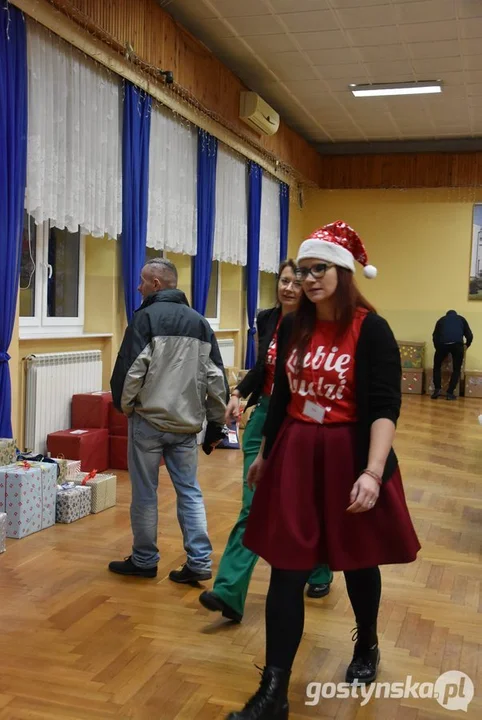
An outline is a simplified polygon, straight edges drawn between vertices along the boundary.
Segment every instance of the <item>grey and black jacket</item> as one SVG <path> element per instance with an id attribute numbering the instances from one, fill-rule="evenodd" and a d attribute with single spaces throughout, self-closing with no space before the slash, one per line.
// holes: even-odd
<path id="1" fill-rule="evenodd" d="M 111 388 L 115 407 L 128 416 L 136 412 L 163 432 L 178 433 L 197 433 L 201 430 L 204 419 L 218 426 L 223 426 L 226 403 L 229 392 L 222 360 L 216 338 L 208 322 L 198 313 L 191 309 L 184 293 L 178 290 L 163 290 L 149 296 L 136 312 L 126 331 L 117 359 L 111 380 Z"/>

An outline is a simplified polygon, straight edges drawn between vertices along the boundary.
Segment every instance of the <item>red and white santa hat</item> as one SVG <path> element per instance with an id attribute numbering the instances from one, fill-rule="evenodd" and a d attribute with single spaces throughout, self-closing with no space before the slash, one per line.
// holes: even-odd
<path id="1" fill-rule="evenodd" d="M 361 239 L 357 233 L 343 221 L 338 221 L 324 226 L 316 230 L 301 244 L 297 258 L 297 262 L 303 259 L 312 258 L 328 262 L 355 272 L 355 260 L 363 266 L 364 276 L 370 279 L 377 276 L 377 268 L 368 264 L 367 252 Z"/>

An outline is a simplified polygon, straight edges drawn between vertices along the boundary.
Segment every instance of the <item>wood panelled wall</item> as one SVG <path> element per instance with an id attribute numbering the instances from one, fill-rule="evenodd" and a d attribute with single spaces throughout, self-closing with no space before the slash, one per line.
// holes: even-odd
<path id="1" fill-rule="evenodd" d="M 385 155 L 353 155 L 321 156 L 322 170 L 319 185 L 325 189 L 359 189 L 392 188 L 477 187 L 482 186 L 482 152 L 458 153 L 395 154 Z"/>
<path id="2" fill-rule="evenodd" d="M 208 109 L 223 118 L 240 133 L 296 170 L 305 179 L 318 185 L 321 169 L 320 154 L 300 136 L 282 122 L 277 134 L 271 137 L 260 137 L 239 119 L 239 99 L 241 90 L 246 89 L 242 82 L 201 43 L 195 39 L 177 23 L 153 0 L 49 0 L 57 8 L 69 13 L 69 7 L 75 9 L 71 16 L 79 21 L 80 17 L 76 10 L 115 39 L 123 48 L 128 41 L 140 59 L 156 67 L 173 71 L 175 82 L 187 90 Z"/>

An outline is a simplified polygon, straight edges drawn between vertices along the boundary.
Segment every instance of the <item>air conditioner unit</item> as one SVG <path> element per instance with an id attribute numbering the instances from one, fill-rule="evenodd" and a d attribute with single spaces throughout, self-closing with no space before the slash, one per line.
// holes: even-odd
<path id="1" fill-rule="evenodd" d="M 280 122 L 279 114 L 264 101 L 260 96 L 253 92 L 243 91 L 240 97 L 240 118 L 247 124 L 260 134 L 273 135 L 278 131 Z"/>

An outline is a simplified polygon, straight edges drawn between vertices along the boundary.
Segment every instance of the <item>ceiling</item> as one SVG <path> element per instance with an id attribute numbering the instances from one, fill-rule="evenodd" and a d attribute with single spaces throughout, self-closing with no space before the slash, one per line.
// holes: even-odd
<path id="1" fill-rule="evenodd" d="M 285 122 L 325 152 L 338 148 L 365 147 L 379 142 L 386 146 L 445 139 L 453 145 L 464 138 L 465 144 L 482 145 L 482 0 L 158 0 L 159 4 L 201 40 L 251 89 L 259 94 L 278 111 Z M 445 88 L 441 95 L 382 98 L 354 98 L 347 87 L 351 83 L 381 83 L 413 81 L 442 80 Z"/>

